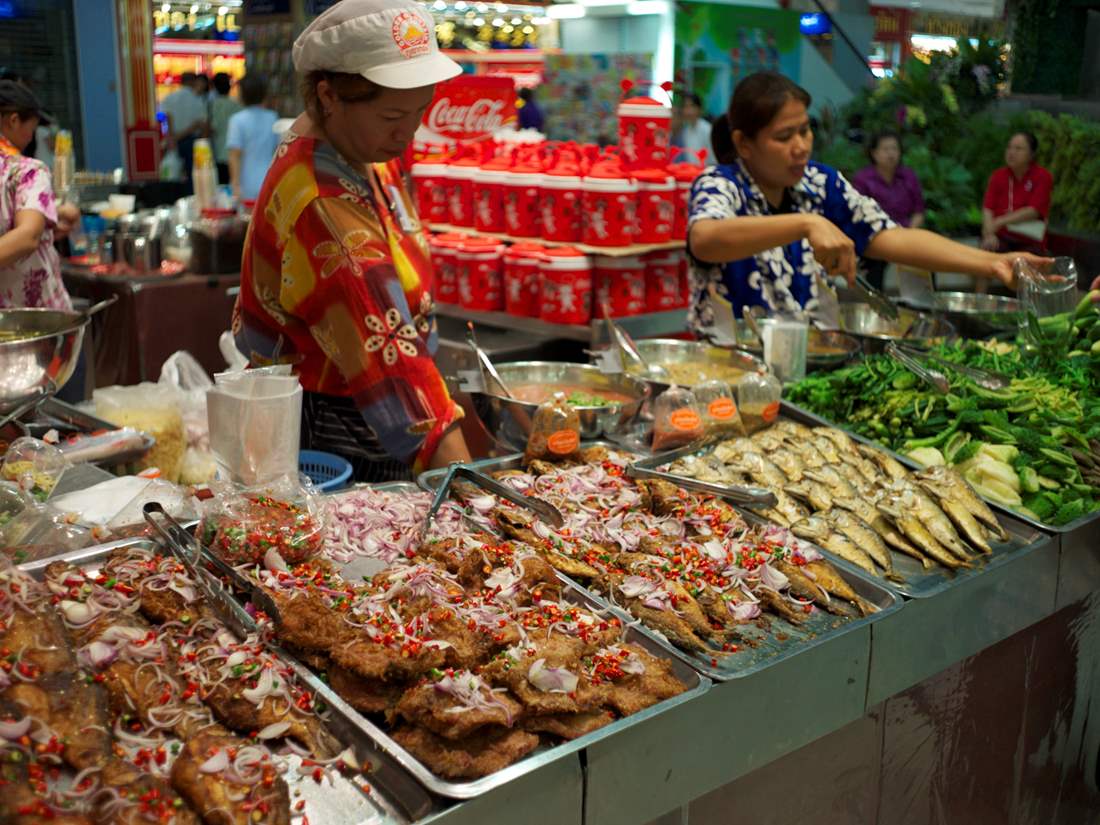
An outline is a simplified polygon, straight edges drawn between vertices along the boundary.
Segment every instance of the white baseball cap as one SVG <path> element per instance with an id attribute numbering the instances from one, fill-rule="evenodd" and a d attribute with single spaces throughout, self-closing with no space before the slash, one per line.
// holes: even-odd
<path id="1" fill-rule="evenodd" d="M 315 70 L 357 74 L 383 87 L 398 89 L 416 88 L 433 84 L 461 74 L 461 66 L 439 52 L 431 12 L 413 0 L 340 0 L 312 22 L 294 42 L 293 61 L 297 70 L 304 73 Z"/>

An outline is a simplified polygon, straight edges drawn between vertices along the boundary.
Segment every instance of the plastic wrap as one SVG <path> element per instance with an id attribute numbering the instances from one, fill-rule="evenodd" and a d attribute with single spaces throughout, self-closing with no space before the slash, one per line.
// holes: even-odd
<path id="1" fill-rule="evenodd" d="M 750 434 L 769 426 L 775 421 L 779 414 L 782 389 L 782 385 L 772 374 L 765 372 L 745 374 L 738 383 L 737 388 L 738 409 L 746 432 Z"/>
<path id="2" fill-rule="evenodd" d="M 744 436 L 746 433 L 737 406 L 734 392 L 728 383 L 722 380 L 714 379 L 699 384 L 691 389 L 694 394 L 704 421 L 707 436 L 726 437 Z"/>
<path id="3" fill-rule="evenodd" d="M 202 504 L 200 534 L 202 541 L 223 559 L 233 565 L 265 563 L 270 567 L 274 561 L 270 554 L 275 553 L 286 563 L 295 564 L 305 561 L 320 551 L 324 542 L 327 508 L 323 498 L 307 479 L 284 477 L 271 484 L 246 488 L 234 487 L 227 488 Z"/>
<path id="4" fill-rule="evenodd" d="M 132 427 L 153 436 L 156 443 L 138 464 L 141 469 L 157 468 L 165 480 L 178 482 L 186 447 L 183 418 L 180 409 L 180 394 L 174 387 L 146 382 L 133 386 L 116 386 L 97 389 L 93 394 L 97 416 L 121 427 Z"/>
<path id="5" fill-rule="evenodd" d="M 23 491 L 41 502 L 45 501 L 56 485 L 62 474 L 69 465 L 62 451 L 57 447 L 44 441 L 30 437 L 22 437 L 11 443 L 5 455 L 0 473 L 5 481 L 14 483 Z"/>
<path id="6" fill-rule="evenodd" d="M 580 421 L 576 410 L 566 402 L 566 396 L 559 392 L 538 407 L 533 417 L 531 430 L 525 450 L 525 461 L 540 460 L 558 461 L 575 457 L 580 445 Z"/>

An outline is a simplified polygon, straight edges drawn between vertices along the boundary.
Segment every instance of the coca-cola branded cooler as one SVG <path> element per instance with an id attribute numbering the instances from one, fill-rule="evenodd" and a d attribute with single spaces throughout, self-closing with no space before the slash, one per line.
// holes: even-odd
<path id="1" fill-rule="evenodd" d="M 518 243 L 510 246 L 504 253 L 503 270 L 503 282 L 505 311 L 514 316 L 529 317 L 540 317 L 540 270 L 545 250 L 542 245 L 530 243 Z"/>
<path id="2" fill-rule="evenodd" d="M 507 172 L 505 181 L 502 188 L 505 233 L 512 237 L 536 239 L 540 237 L 539 187 L 541 180 L 541 172 L 538 166 L 533 163 L 519 163 Z"/>
<path id="3" fill-rule="evenodd" d="M 646 267 L 642 258 L 635 256 L 618 257 L 596 256 L 593 265 L 596 288 L 597 310 L 605 306 L 612 317 L 623 317 L 641 314 L 646 311 Z"/>
<path id="4" fill-rule="evenodd" d="M 434 298 L 441 303 L 455 304 L 459 303 L 458 268 L 457 252 L 467 236 L 460 233 L 443 233 L 433 235 L 430 240 L 430 246 L 435 276 Z"/>
<path id="5" fill-rule="evenodd" d="M 463 308 L 478 311 L 499 311 L 504 309 L 504 297 L 502 283 L 502 259 L 504 245 L 495 240 L 480 238 L 467 238 L 460 246 L 457 252 L 457 264 L 459 303 Z"/>
<path id="6" fill-rule="evenodd" d="M 690 301 L 684 274 L 686 270 L 686 254 L 680 250 L 649 253 L 644 257 L 645 267 L 645 280 L 646 308 L 648 312 L 660 312 L 686 307 Z"/>
<path id="7" fill-rule="evenodd" d="M 541 285 L 540 318 L 546 322 L 575 325 L 588 323 L 592 316 L 592 267 L 590 258 L 571 246 L 546 249 L 540 265 Z"/>
<path id="8" fill-rule="evenodd" d="M 476 156 L 470 155 L 453 161 L 449 166 L 447 182 L 448 207 L 451 224 L 458 227 L 474 228 L 474 180 L 479 171 L 479 161 Z"/>
<path id="9" fill-rule="evenodd" d="M 633 174 L 638 186 L 638 231 L 636 243 L 667 243 L 671 238 L 673 232 L 676 190 L 673 178 L 662 170 L 639 170 Z"/>
<path id="10" fill-rule="evenodd" d="M 447 223 L 450 218 L 447 197 L 447 183 L 448 167 L 446 158 L 441 156 L 430 156 L 413 164 L 411 170 L 418 214 L 421 220 L 427 223 Z"/>
<path id="11" fill-rule="evenodd" d="M 607 247 L 626 246 L 634 243 L 637 218 L 637 184 L 623 170 L 617 162 L 605 161 L 593 165 L 589 173 L 582 179 L 582 240 L 586 245 Z"/>
<path id="12" fill-rule="evenodd" d="M 541 226 L 542 238 L 549 241 L 562 242 L 579 242 L 581 238 L 581 226 L 582 181 L 578 166 L 574 163 L 560 163 L 543 172 L 540 187 Z"/>
<path id="13" fill-rule="evenodd" d="M 505 157 L 496 157 L 482 164 L 474 180 L 475 218 L 474 226 L 479 232 L 498 233 L 505 233 L 504 204 L 504 186 L 509 177 L 508 172 L 511 166 L 511 160 Z"/>
<path id="14" fill-rule="evenodd" d="M 690 209 L 690 192 L 694 181 L 705 168 L 701 165 L 689 162 L 680 162 L 669 165 L 668 170 L 675 180 L 674 219 L 673 223 L 672 238 L 678 240 L 685 240 L 687 233 L 687 222 Z"/>
<path id="15" fill-rule="evenodd" d="M 672 111 L 670 106 L 648 97 L 637 97 L 625 100 L 618 106 L 619 132 L 619 144 L 624 167 L 629 170 L 656 168 L 664 168 L 670 160 L 670 135 Z"/>

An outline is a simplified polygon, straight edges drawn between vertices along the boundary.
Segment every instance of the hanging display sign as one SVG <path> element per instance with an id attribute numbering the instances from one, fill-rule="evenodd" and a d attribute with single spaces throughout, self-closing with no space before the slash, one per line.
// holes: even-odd
<path id="1" fill-rule="evenodd" d="M 901 8 L 888 8 L 872 6 L 870 10 L 875 24 L 873 40 L 882 43 L 902 43 L 907 42 L 910 35 L 910 27 L 911 13 L 909 9 Z"/>
<path id="2" fill-rule="evenodd" d="M 512 78 L 464 75 L 438 85 L 434 99 L 425 114 L 417 139 L 420 143 L 434 143 L 473 140 L 489 137 L 498 130 L 516 122 L 515 85 Z"/>

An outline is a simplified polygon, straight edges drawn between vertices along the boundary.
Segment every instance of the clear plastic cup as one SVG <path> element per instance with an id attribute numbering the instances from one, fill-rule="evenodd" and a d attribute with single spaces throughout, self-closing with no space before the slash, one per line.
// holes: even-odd
<path id="1" fill-rule="evenodd" d="M 805 376 L 809 331 L 809 326 L 806 321 L 779 319 L 770 319 L 760 324 L 763 337 L 763 353 L 765 362 L 780 381 L 786 383 L 800 380 Z"/>

